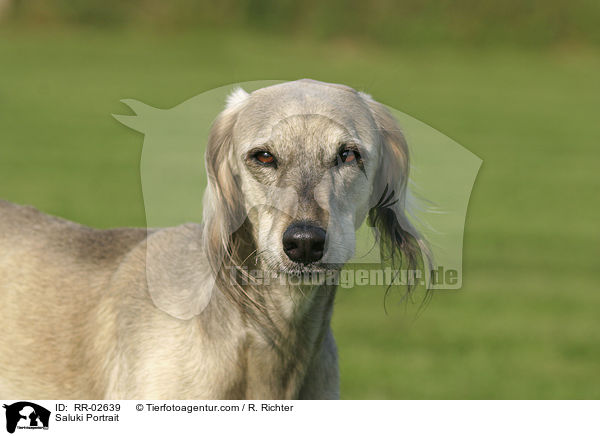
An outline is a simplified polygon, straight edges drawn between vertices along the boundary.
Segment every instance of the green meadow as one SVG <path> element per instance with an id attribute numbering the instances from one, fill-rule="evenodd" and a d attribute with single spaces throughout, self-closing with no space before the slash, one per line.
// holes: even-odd
<path id="1" fill-rule="evenodd" d="M 170 108 L 206 90 L 236 82 L 271 79 L 290 80 L 304 77 L 347 84 L 434 127 L 484 160 L 471 196 L 465 229 L 462 290 L 435 292 L 430 302 L 420 310 L 421 295 L 400 306 L 392 295 L 384 311 L 384 289 L 358 288 L 339 290 L 333 322 L 340 355 L 342 397 L 346 399 L 579 399 L 600 397 L 600 197 L 600 121 L 600 52 L 576 46 L 540 50 L 508 46 L 470 48 L 438 44 L 431 46 L 382 46 L 375 43 L 274 36 L 250 31 L 167 32 L 86 30 L 73 28 L 0 28 L 0 198 L 35 206 L 49 213 L 100 228 L 146 225 L 139 167 L 143 136 L 118 123 L 111 115 L 131 113 L 119 100 L 131 97 L 158 108 Z"/>

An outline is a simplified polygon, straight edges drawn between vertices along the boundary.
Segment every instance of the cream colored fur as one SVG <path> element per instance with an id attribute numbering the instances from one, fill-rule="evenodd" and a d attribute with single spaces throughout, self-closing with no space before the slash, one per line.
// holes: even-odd
<path id="1" fill-rule="evenodd" d="M 228 100 L 228 105 L 213 127 L 207 153 L 209 185 L 205 198 L 205 222 L 149 231 L 145 229 L 96 230 L 44 214 L 32 208 L 0 201 L 0 396 L 4 398 L 53 399 L 290 399 L 299 398 L 332 399 L 340 396 L 336 346 L 330 326 L 335 286 L 258 285 L 234 292 L 235 287 L 217 279 L 218 289 L 212 289 L 212 279 L 221 260 L 248 260 L 248 264 L 284 274 L 293 274 L 293 266 L 282 251 L 281 235 L 293 220 L 309 220 L 327 229 L 328 244 L 323 263 L 311 268 L 337 270 L 354 252 L 354 232 L 370 212 L 376 215 L 382 206 L 396 214 L 380 220 L 381 235 L 392 235 L 391 245 L 406 255 L 415 248 L 407 243 L 409 235 L 421 241 L 403 213 L 408 161 L 407 147 L 390 114 L 368 96 L 345 86 L 303 80 L 262 89 L 249 94 L 239 89 Z M 157 307 L 150 291 L 158 289 L 167 297 L 182 287 L 194 290 L 203 302 L 201 314 L 186 320 L 178 316 L 177 301 L 167 302 L 169 310 Z M 286 166 L 286 173 L 252 168 L 246 153 L 267 143 Z M 346 140 L 358 144 L 364 159 L 364 167 L 330 167 L 340 144 Z M 393 191 L 396 202 L 383 206 L 380 199 Z M 184 241 L 193 241 L 200 249 L 184 250 Z M 256 307 L 247 306 L 246 296 L 261 303 Z M 268 206 L 277 191 L 278 207 Z"/>

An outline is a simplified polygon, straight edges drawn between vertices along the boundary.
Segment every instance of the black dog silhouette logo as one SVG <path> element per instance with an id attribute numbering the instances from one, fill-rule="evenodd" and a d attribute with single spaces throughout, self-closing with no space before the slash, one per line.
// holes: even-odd
<path id="1" fill-rule="evenodd" d="M 23 401 L 3 406 L 6 410 L 6 430 L 10 433 L 14 433 L 16 429 L 48 429 L 49 421 L 51 412 L 45 408 L 34 403 Z"/>

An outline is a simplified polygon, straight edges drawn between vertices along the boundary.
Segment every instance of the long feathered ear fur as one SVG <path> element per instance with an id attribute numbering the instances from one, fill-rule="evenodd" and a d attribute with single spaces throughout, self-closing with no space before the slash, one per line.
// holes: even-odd
<path id="1" fill-rule="evenodd" d="M 243 218 L 243 204 L 239 184 L 234 175 L 230 163 L 232 159 L 232 135 L 233 127 L 237 118 L 237 109 L 226 109 L 216 119 L 211 129 L 205 155 L 205 160 L 208 182 L 203 201 L 203 217 L 204 223 L 203 240 L 205 251 L 210 257 L 211 266 L 215 267 L 220 263 L 230 247 L 232 235 Z"/>
<path id="2" fill-rule="evenodd" d="M 226 247 L 231 235 L 241 224 L 244 218 L 244 207 L 240 187 L 232 171 L 233 155 L 232 139 L 234 126 L 239 112 L 248 97 L 247 93 L 241 88 L 235 88 L 227 98 L 227 104 L 225 109 L 214 122 L 209 135 L 205 158 L 205 163 L 208 181 L 203 203 L 203 218 L 205 225 L 204 238 L 206 242 L 219 243 L 222 247 Z"/>
<path id="3" fill-rule="evenodd" d="M 245 233 L 242 228 L 246 218 L 242 194 L 239 182 L 234 173 L 233 145 L 232 141 L 233 131 L 238 114 L 248 96 L 241 88 L 236 88 L 227 99 L 227 106 L 214 122 L 210 132 L 205 157 L 205 162 L 208 181 L 203 202 L 203 217 L 204 225 L 202 237 L 203 248 L 213 272 L 217 288 L 235 303 L 245 308 L 261 306 L 235 281 L 243 271 L 239 268 L 243 260 L 242 246 L 248 242 L 239 236 Z M 230 271 L 233 267 L 237 271 Z"/>
<path id="4" fill-rule="evenodd" d="M 407 190 L 409 171 L 409 153 L 406 141 L 393 115 L 381 104 L 373 100 L 370 96 L 360 93 L 368 105 L 378 129 L 380 144 L 382 152 L 373 191 L 372 204 L 368 217 L 369 224 L 377 230 L 381 252 L 382 262 L 391 262 L 393 269 L 402 268 L 409 271 L 414 271 L 422 267 L 428 275 L 431 269 L 431 255 L 425 240 L 411 223 L 408 218 Z M 409 291 L 413 288 L 409 281 L 408 286 Z"/>

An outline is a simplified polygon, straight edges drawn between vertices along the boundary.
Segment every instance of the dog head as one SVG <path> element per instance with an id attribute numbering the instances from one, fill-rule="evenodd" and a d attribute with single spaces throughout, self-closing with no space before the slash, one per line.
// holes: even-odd
<path id="1" fill-rule="evenodd" d="M 367 95 L 345 86 L 306 80 L 300 80 L 263 88 L 249 94 L 239 88 L 230 95 L 226 108 L 219 116 L 212 127 L 206 154 L 206 164 L 209 182 L 204 202 L 205 228 L 203 237 L 206 251 L 215 270 L 222 268 L 224 262 L 239 265 L 249 256 L 265 269 L 290 274 L 338 269 L 354 255 L 355 232 L 367 217 L 377 231 L 385 259 L 406 260 L 409 266 L 416 265 L 425 244 L 406 217 L 406 193 L 409 165 L 408 148 L 396 121 L 386 108 Z"/>

